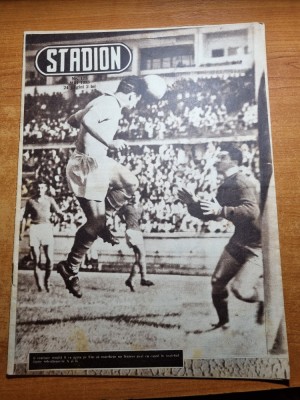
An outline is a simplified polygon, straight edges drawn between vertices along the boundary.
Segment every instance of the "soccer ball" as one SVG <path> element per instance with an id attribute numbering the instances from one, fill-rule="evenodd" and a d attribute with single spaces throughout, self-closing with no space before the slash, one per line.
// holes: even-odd
<path id="1" fill-rule="evenodd" d="M 158 100 L 162 98 L 165 94 L 167 90 L 167 85 L 164 79 L 161 77 L 157 75 L 149 75 L 143 78 L 147 86 L 147 93 L 154 97 L 154 98 Z"/>

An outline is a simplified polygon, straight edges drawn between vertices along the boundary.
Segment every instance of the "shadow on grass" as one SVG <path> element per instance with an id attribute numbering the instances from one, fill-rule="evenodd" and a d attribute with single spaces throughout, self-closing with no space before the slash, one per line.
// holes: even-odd
<path id="1" fill-rule="evenodd" d="M 58 318 L 46 319 L 34 321 L 23 321 L 18 322 L 18 325 L 26 326 L 33 325 L 50 325 L 69 322 L 73 322 L 84 321 L 84 322 L 102 320 L 119 323 L 124 322 L 124 323 L 134 325 L 149 326 L 157 328 L 172 329 L 180 329 L 182 325 L 174 324 L 145 320 L 142 318 L 146 318 L 174 316 L 173 312 L 172 314 L 161 315 L 159 314 L 132 315 L 125 315 L 123 314 L 119 315 L 105 316 L 105 315 L 89 317 L 83 316 L 73 316 L 66 318 Z"/>

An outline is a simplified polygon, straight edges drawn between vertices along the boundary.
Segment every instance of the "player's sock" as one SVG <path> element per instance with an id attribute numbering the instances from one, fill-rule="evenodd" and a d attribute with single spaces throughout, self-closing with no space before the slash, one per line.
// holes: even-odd
<path id="1" fill-rule="evenodd" d="M 133 286 L 133 281 L 129 278 L 125 281 L 125 285 L 130 288 L 131 292 L 135 292 L 134 285 Z"/>
<path id="2" fill-rule="evenodd" d="M 133 279 L 139 271 L 139 264 L 136 262 L 135 262 L 132 267 L 130 275 L 130 278 Z"/>
<path id="3" fill-rule="evenodd" d="M 142 281 L 147 279 L 147 268 L 145 254 L 141 255 L 139 260 L 140 261 L 136 262 L 137 267 L 138 266 Z"/>
<path id="4" fill-rule="evenodd" d="M 217 328 L 223 326 L 228 325 L 229 321 L 228 304 L 228 293 L 229 292 L 225 291 L 224 292 L 215 294 L 213 292 L 212 296 L 213 304 L 216 310 L 219 320 L 217 324 L 213 324 L 215 328 Z"/>
<path id="5" fill-rule="evenodd" d="M 49 282 L 52 269 L 53 268 L 49 269 L 48 269 L 46 265 L 46 268 L 44 280 L 44 285 L 47 292 L 51 291 L 50 290 L 50 286 Z"/>
<path id="6" fill-rule="evenodd" d="M 34 275 L 37 287 L 39 292 L 42 291 L 42 284 L 41 286 L 42 278 L 42 272 L 39 266 L 36 265 L 34 268 Z"/>
<path id="7" fill-rule="evenodd" d="M 82 294 L 79 281 L 78 274 L 74 274 L 70 268 L 67 261 L 63 261 L 57 264 L 57 271 L 62 277 L 65 283 L 66 287 L 69 291 L 69 292 L 75 296 L 75 297 L 80 298 L 82 297 Z"/>
<path id="8" fill-rule="evenodd" d="M 137 272 L 138 266 L 139 265 L 135 262 L 132 267 L 131 270 L 129 277 L 125 282 L 125 285 L 129 287 L 132 292 L 136 291 L 135 290 L 134 288 L 134 284 L 133 282 Z"/>
<path id="9" fill-rule="evenodd" d="M 93 236 L 86 232 L 85 228 L 81 227 L 76 233 L 74 243 L 72 248 L 68 256 L 67 261 L 68 265 L 74 274 L 77 274 L 83 259 L 86 253 L 95 241 L 96 237 Z"/>
<path id="10" fill-rule="evenodd" d="M 263 301 L 259 301 L 257 304 L 256 319 L 257 324 L 258 324 L 262 325 L 264 322 L 264 303 Z"/>

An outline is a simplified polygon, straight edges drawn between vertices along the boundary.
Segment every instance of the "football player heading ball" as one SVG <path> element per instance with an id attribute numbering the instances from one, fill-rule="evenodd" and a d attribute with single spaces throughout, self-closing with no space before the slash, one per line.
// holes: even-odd
<path id="1" fill-rule="evenodd" d="M 132 197 L 138 186 L 138 180 L 134 174 L 124 166 L 107 156 L 108 149 L 121 150 L 128 146 L 124 140 L 114 139 L 122 114 L 122 108 L 133 109 L 142 98 L 152 98 L 158 100 L 162 98 L 166 92 L 167 86 L 163 78 L 156 75 L 149 75 L 142 78 L 137 76 L 129 76 L 122 79 L 119 84 L 115 93 L 104 93 L 92 101 L 83 109 L 70 116 L 68 121 L 71 126 L 79 126 L 79 131 L 76 142 L 76 148 L 69 160 L 66 170 L 68 184 L 71 191 L 75 194 L 86 217 L 87 221 L 76 233 L 73 246 L 65 261 L 59 263 L 57 269 L 62 277 L 69 292 L 76 297 L 82 297 L 78 276 L 79 268 L 87 251 L 98 237 L 113 245 L 118 243 L 117 239 L 112 235 L 106 224 L 106 206 L 118 210 Z"/>

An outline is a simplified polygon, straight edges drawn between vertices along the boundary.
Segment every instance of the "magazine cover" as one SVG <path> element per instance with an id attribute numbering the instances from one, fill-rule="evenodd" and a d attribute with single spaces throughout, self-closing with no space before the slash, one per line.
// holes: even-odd
<path id="1" fill-rule="evenodd" d="M 199 26 L 123 31 L 25 32 L 24 43 L 22 109 L 12 288 L 8 375 L 77 375 L 224 378 L 289 380 L 289 367 L 281 272 L 269 112 L 264 24 L 258 23 L 214 26 Z"/>

